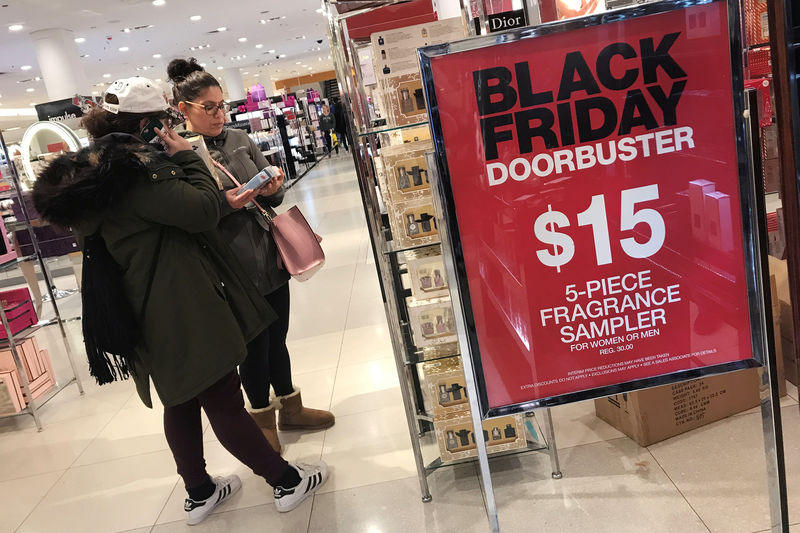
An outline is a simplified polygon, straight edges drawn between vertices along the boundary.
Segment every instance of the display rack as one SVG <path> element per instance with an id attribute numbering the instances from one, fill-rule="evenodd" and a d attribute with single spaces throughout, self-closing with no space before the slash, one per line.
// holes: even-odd
<path id="1" fill-rule="evenodd" d="M 14 259 L 0 265 L 0 271 L 4 271 L 17 267 L 23 262 L 38 261 L 47 289 L 47 301 L 53 305 L 54 319 L 44 320 L 13 335 L 4 307 L 0 306 L 0 321 L 6 333 L 6 338 L 0 341 L 0 348 L 8 348 L 12 355 L 27 405 L 18 412 L 0 416 L 0 418 L 8 418 L 26 415 L 32 416 L 38 431 L 43 429 L 39 410 L 64 389 L 74 383 L 82 396 L 84 392 L 65 327 L 65 321 L 62 317 L 57 302 L 58 296 L 53 279 L 39 245 L 29 213 L 23 198 L 22 186 L 20 178 L 7 150 L 5 139 L 0 131 L 0 150 L 6 158 L 11 190 L 3 193 L 4 199 L 13 198 L 19 205 L 24 218 L 16 223 L 29 232 L 34 253 L 30 255 Z M 19 353 L 19 347 L 23 341 L 32 337 L 41 329 L 52 325 L 58 325 L 72 374 L 66 381 L 59 383 L 53 375 L 55 385 L 41 397 L 34 399 L 32 394 L 30 381 Z"/>
<path id="2" fill-rule="evenodd" d="M 375 120 L 374 108 L 365 90 L 357 53 L 365 44 L 349 38 L 345 20 L 351 16 L 401 2 L 388 0 L 381 2 L 332 2 L 322 4 L 328 19 L 328 32 L 333 58 L 349 128 L 353 156 L 391 338 L 423 501 L 428 502 L 432 500 L 427 477 L 439 469 L 476 461 L 488 470 L 488 462 L 498 457 L 535 451 L 550 455 L 553 478 L 561 478 L 552 421 L 549 408 L 526 413 L 518 420 L 524 420 L 526 446 L 493 454 L 487 458 L 486 447 L 481 444 L 477 446 L 477 455 L 444 461 L 441 456 L 434 427 L 434 417 L 422 391 L 421 378 L 423 364 L 435 361 L 460 360 L 459 342 L 434 346 L 417 347 L 409 310 L 412 291 L 404 281 L 409 275 L 409 265 L 406 252 L 442 247 L 438 241 L 411 245 L 401 244 L 393 234 L 379 185 L 378 172 L 382 165 L 377 160 L 382 148 L 393 145 L 393 138 L 417 127 L 429 136 L 428 123 L 424 121 L 402 126 L 387 126 Z M 469 421 L 473 436 L 481 434 L 476 416 Z M 428 166 L 428 173 L 435 172 L 435 166 Z M 429 174 L 431 184 L 437 178 Z"/>

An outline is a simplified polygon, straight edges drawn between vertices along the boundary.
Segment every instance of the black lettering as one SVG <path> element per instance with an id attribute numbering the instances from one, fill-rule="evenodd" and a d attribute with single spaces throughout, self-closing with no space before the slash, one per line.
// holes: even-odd
<path id="1" fill-rule="evenodd" d="M 498 143 L 512 140 L 513 136 L 511 130 L 506 130 L 496 131 L 497 127 L 512 125 L 513 119 L 511 114 L 506 114 L 481 119 L 481 128 L 485 152 L 485 157 L 487 161 L 498 159 Z"/>
<path id="2" fill-rule="evenodd" d="M 575 51 L 567 54 L 564 65 L 558 96 L 558 101 L 571 99 L 572 93 L 579 91 L 585 91 L 588 95 L 600 93 L 600 90 L 585 60 L 579 51 Z M 578 79 L 574 79 L 577 73 Z"/>
<path id="3" fill-rule="evenodd" d="M 639 40 L 641 56 L 643 77 L 645 84 L 652 84 L 657 83 L 657 70 L 660 66 L 667 74 L 672 79 L 687 77 L 686 73 L 673 58 L 669 55 L 669 51 L 679 37 L 680 32 L 675 32 L 664 36 L 655 49 L 653 37 Z"/>
<path id="4" fill-rule="evenodd" d="M 647 87 L 648 91 L 662 111 L 664 119 L 664 125 L 677 125 L 676 108 L 687 83 L 684 79 L 673 83 L 669 97 L 665 95 L 663 90 L 659 85 Z"/>
<path id="5" fill-rule="evenodd" d="M 514 89 L 510 84 L 512 80 L 512 74 L 510 70 L 504 67 L 495 67 L 473 72 L 473 79 L 477 103 L 480 116 L 494 114 L 508 111 L 516 105 L 517 95 Z M 501 98 L 492 102 L 494 95 L 499 95 Z M 492 80 L 496 80 L 496 83 L 489 85 Z"/>
<path id="6" fill-rule="evenodd" d="M 620 56 L 624 59 L 631 59 L 637 56 L 635 49 L 627 43 L 619 42 L 606 46 L 599 54 L 597 60 L 597 72 L 598 80 L 607 88 L 611 90 L 625 90 L 632 86 L 638 78 L 638 69 L 635 68 L 626 70 L 621 78 L 616 78 L 611 71 L 611 61 L 614 56 Z"/>
<path id="7" fill-rule="evenodd" d="M 533 107 L 553 102 L 553 92 L 549 91 L 537 93 L 532 93 L 532 81 L 528 62 L 515 63 L 515 70 L 517 83 L 517 87 L 520 106 L 524 108 Z"/>
<path id="8" fill-rule="evenodd" d="M 640 89 L 633 89 L 627 93 L 620 122 L 619 135 L 628 135 L 634 127 L 643 126 L 648 130 L 654 129 L 658 128 L 658 123 L 650 108 L 648 103 L 643 93 Z"/>
<path id="9" fill-rule="evenodd" d="M 521 154 L 533 152 L 532 139 L 538 137 L 544 141 L 546 148 L 550 149 L 558 147 L 558 140 L 556 135 L 553 131 L 555 117 L 550 109 L 543 107 L 538 108 L 528 109 L 515 113 L 514 119 L 516 127 L 518 143 Z M 531 127 L 530 120 L 539 120 L 539 125 Z"/>
<path id="10" fill-rule="evenodd" d="M 557 110 L 559 122 L 559 128 L 561 136 L 561 146 L 569 146 L 575 144 L 575 138 L 571 106 L 572 105 L 568 102 L 557 103 Z"/>
<path id="11" fill-rule="evenodd" d="M 616 108 L 611 100 L 605 97 L 594 97 L 575 101 L 575 114 L 577 121 L 580 143 L 590 142 L 602 139 L 612 134 L 616 128 L 617 120 L 617 112 Z M 596 128 L 592 128 L 592 111 L 598 111 L 602 114 L 603 122 Z"/>

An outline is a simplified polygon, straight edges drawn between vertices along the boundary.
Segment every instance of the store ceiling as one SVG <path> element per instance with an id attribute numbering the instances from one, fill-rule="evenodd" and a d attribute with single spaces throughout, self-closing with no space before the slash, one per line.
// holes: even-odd
<path id="1" fill-rule="evenodd" d="M 270 88 L 269 79 L 285 79 L 332 69 L 325 20 L 320 11 L 320 0 L 239 0 L 228 2 L 201 0 L 163 0 L 163 5 L 154 5 L 153 0 L 0 0 L 0 111 L 11 108 L 29 108 L 31 104 L 48 101 L 44 83 L 35 79 L 41 76 L 30 32 L 55 27 L 71 30 L 75 39 L 86 39 L 76 44 L 92 90 L 100 94 L 107 83 L 118 78 L 136 75 L 166 79 L 166 67 L 171 58 L 194 56 L 225 85 L 218 67 L 239 67 L 248 86 L 260 81 Z M 13 25 L 22 25 L 22 30 L 9 31 Z"/>

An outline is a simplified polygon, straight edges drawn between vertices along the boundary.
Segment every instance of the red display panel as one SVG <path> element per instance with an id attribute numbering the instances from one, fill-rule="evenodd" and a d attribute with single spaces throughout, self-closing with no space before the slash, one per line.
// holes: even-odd
<path id="1" fill-rule="evenodd" d="M 429 65 L 441 137 L 444 144 L 449 185 L 468 290 L 468 322 L 474 329 L 489 409 L 645 380 L 669 374 L 754 359 L 742 216 L 728 16 L 725 2 L 717 2 L 544 35 L 489 47 L 429 57 Z"/>

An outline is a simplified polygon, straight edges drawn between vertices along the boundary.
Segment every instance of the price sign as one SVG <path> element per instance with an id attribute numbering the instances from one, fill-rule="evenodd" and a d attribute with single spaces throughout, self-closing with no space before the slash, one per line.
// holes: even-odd
<path id="1" fill-rule="evenodd" d="M 454 271 L 484 411 L 498 414 L 518 406 L 554 404 L 755 365 L 760 356 L 760 307 L 747 296 L 757 292 L 752 265 L 756 250 L 743 231 L 743 203 L 752 202 L 742 144 L 741 93 L 734 89 L 742 61 L 731 52 L 727 5 L 717 1 L 695 5 L 658 3 L 636 9 L 637 16 L 575 20 L 529 31 L 520 39 L 477 39 L 464 44 L 426 48 L 421 55 L 437 144 L 445 225 L 452 240 Z"/>

